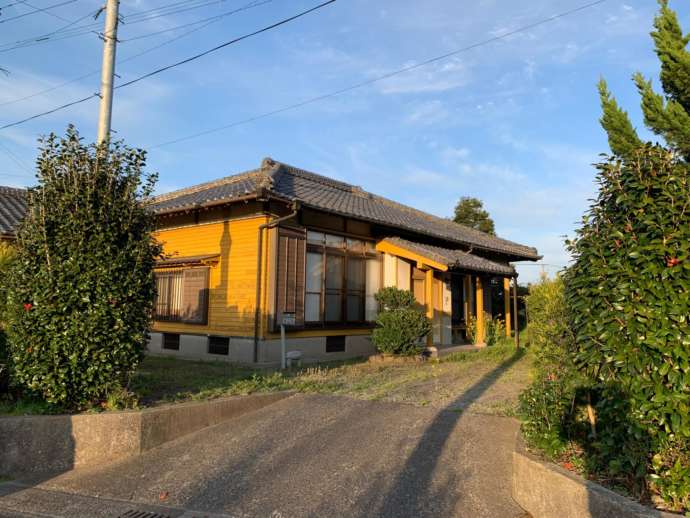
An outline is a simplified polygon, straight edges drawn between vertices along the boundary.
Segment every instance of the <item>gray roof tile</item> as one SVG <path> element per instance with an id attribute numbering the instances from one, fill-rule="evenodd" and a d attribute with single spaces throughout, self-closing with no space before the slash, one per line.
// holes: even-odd
<path id="1" fill-rule="evenodd" d="M 152 207 L 155 212 L 161 214 L 200 207 L 223 200 L 227 201 L 257 194 L 261 188 L 265 188 L 273 195 L 285 199 L 298 201 L 307 206 L 384 225 L 398 228 L 469 247 L 510 255 L 517 258 L 535 260 L 540 258 L 536 249 L 494 236 L 482 232 L 392 201 L 365 191 L 358 187 L 266 158 L 258 169 L 162 195 L 152 199 Z"/>
<path id="2" fill-rule="evenodd" d="M 413 242 L 397 237 L 387 237 L 382 241 L 387 242 L 445 265 L 451 269 L 463 269 L 511 276 L 515 274 L 515 269 L 510 265 L 497 262 L 460 250 L 455 250 L 424 244 Z"/>
<path id="3" fill-rule="evenodd" d="M 0 186 L 0 235 L 7 236 L 14 236 L 18 226 L 26 214 L 26 190 L 3 186 Z"/>

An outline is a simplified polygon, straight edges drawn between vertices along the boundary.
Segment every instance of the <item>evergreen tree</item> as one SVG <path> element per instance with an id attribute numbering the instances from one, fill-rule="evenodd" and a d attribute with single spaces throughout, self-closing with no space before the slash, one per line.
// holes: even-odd
<path id="1" fill-rule="evenodd" d="M 16 257 L 8 280 L 7 333 L 10 345 L 13 382 L 58 407 L 76 409 L 87 407 L 121 391 L 142 356 L 152 312 L 155 289 L 153 270 L 155 259 L 161 252 L 160 245 L 153 239 L 154 217 L 144 204 L 152 192 L 156 176 L 142 173 L 145 163 L 145 152 L 114 143 L 107 149 L 84 145 L 75 129 L 70 127 L 65 137 L 59 140 L 54 134 L 44 140 L 38 160 L 38 186 L 29 189 L 27 214 L 18 232 Z"/>
<path id="2" fill-rule="evenodd" d="M 460 224 L 482 231 L 491 235 L 495 235 L 495 225 L 489 214 L 483 207 L 483 202 L 477 198 L 469 197 L 462 197 L 458 202 L 454 210 L 454 216 L 453 221 Z"/>
<path id="3" fill-rule="evenodd" d="M 690 40 L 690 34 L 684 35 L 675 12 L 668 7 L 668 0 L 659 0 L 660 10 L 654 21 L 655 30 L 651 34 L 654 41 L 656 53 L 661 63 L 661 72 L 660 76 L 663 95 L 654 91 L 651 80 L 647 80 L 638 72 L 633 78 L 641 97 L 641 103 L 645 125 L 652 131 L 663 138 L 670 147 L 686 160 L 690 160 L 690 52 L 687 47 Z M 606 82 L 602 79 L 599 84 L 599 89 L 603 113 L 601 123 L 607 133 L 611 152 L 624 158 L 638 148 L 641 142 L 626 112 L 622 110 L 607 88 Z"/>

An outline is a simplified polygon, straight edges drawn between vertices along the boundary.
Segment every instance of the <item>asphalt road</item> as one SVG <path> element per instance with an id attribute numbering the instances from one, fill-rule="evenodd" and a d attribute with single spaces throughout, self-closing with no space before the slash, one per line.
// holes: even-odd
<path id="1" fill-rule="evenodd" d="M 298 394 L 262 409 L 177 440 L 135 458 L 96 469 L 70 471 L 44 480 L 26 480 L 0 486 L 0 516 L 27 516 L 102 517 L 135 516 L 134 510 L 150 513 L 148 517 L 211 516 L 290 518 L 295 517 L 516 517 L 525 515 L 510 497 L 511 454 L 519 424 L 514 419 L 395 403 L 356 400 L 344 397 Z"/>

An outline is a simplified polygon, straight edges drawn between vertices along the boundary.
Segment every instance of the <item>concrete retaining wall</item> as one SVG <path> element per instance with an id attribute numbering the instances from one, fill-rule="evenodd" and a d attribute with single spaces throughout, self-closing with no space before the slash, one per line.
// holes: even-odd
<path id="1" fill-rule="evenodd" d="M 519 441 L 513 454 L 512 496 L 515 501 L 535 518 L 649 518 L 653 517 L 678 518 L 677 514 L 661 512 L 641 505 L 607 489 L 598 484 L 585 480 L 557 465 L 540 460 L 526 451 L 522 442 Z"/>
<path id="2" fill-rule="evenodd" d="M 140 411 L 133 411 L 75 415 L 8 417 L 0 418 L 0 475 L 16 476 L 20 474 L 63 471 L 78 467 L 100 465 L 138 454 L 190 433 L 269 405 L 290 395 L 285 393 L 261 394 L 190 403 L 183 403 Z"/>

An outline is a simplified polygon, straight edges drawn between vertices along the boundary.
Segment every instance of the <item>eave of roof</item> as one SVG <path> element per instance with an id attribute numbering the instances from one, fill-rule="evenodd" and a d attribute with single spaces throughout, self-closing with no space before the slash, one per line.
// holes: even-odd
<path id="1" fill-rule="evenodd" d="M 377 249 L 387 252 L 390 246 L 392 251 L 396 248 L 405 250 L 412 253 L 410 257 L 419 256 L 424 264 L 442 271 L 449 270 L 466 270 L 510 276 L 515 275 L 515 269 L 510 265 L 497 262 L 460 250 L 455 250 L 418 243 L 410 241 L 397 237 L 387 237 L 377 244 Z"/>
<path id="2" fill-rule="evenodd" d="M 265 158 L 260 168 L 162 195 L 151 200 L 152 210 L 158 215 L 187 211 L 246 200 L 274 198 L 288 202 L 299 201 L 302 206 L 385 226 L 393 229 L 398 228 L 406 231 L 474 249 L 501 254 L 513 260 L 537 260 L 541 258 L 536 249 L 522 245 L 463 226 L 367 192 L 361 188 Z"/>

